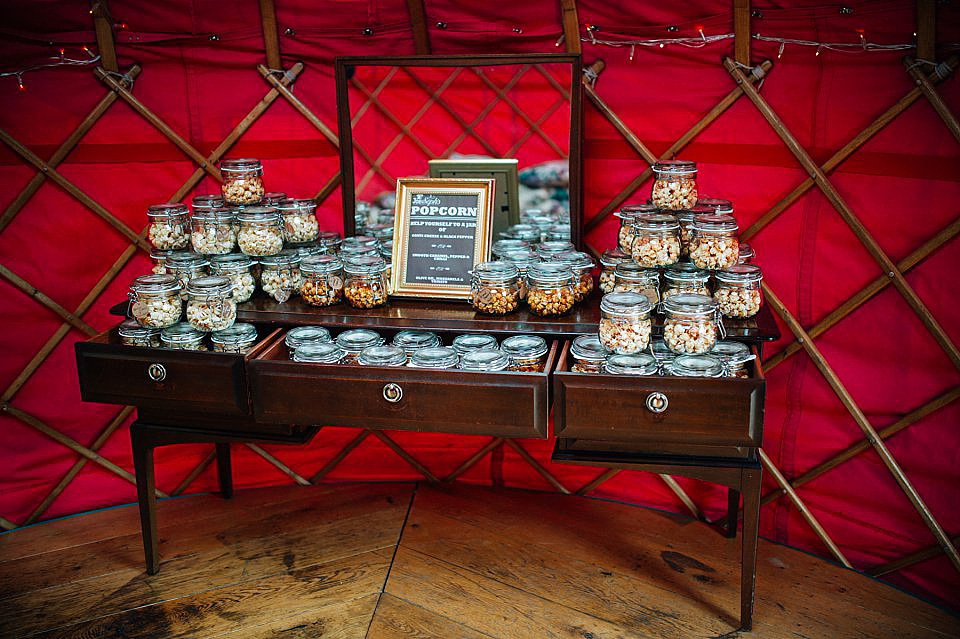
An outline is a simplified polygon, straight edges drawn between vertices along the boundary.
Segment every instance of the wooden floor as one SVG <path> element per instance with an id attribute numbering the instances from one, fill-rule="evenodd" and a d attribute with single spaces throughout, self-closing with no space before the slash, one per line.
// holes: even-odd
<path id="1" fill-rule="evenodd" d="M 205 495 L 162 502 L 159 507 L 161 572 L 152 578 L 143 573 L 137 509 L 125 506 L 0 535 L 0 637 L 62 637 L 399 638 L 564 637 L 584 639 L 631 637 L 734 637 L 738 607 L 739 544 L 703 524 L 645 509 L 576 497 L 503 490 L 404 484 L 276 488 L 243 492 L 230 501 Z M 760 541 L 755 636 L 801 638 L 958 637 L 959 620 L 894 589 L 793 550 Z"/>

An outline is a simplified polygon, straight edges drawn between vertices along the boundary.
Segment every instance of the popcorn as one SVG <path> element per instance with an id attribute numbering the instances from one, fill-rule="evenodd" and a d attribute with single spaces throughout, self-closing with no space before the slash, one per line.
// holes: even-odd
<path id="1" fill-rule="evenodd" d="M 575 302 L 575 297 L 572 289 L 565 287 L 566 288 L 544 290 L 539 288 L 533 288 L 528 291 L 527 302 L 532 313 L 541 316 L 558 316 L 567 313 L 573 306 Z"/>
<path id="2" fill-rule="evenodd" d="M 154 248 L 164 250 L 176 250 L 185 248 L 190 240 L 190 234 L 184 221 L 178 221 L 172 218 L 154 219 L 149 226 L 148 231 L 148 239 Z"/>
<path id="3" fill-rule="evenodd" d="M 700 286 L 692 285 L 690 286 L 670 287 L 665 290 L 662 295 L 663 299 L 666 299 L 671 296 L 685 294 L 696 294 L 709 296 L 710 292 L 706 286 Z"/>
<path id="4" fill-rule="evenodd" d="M 705 353 L 712 349 L 717 340 L 717 329 L 713 321 L 708 319 L 682 319 L 668 318 L 664 324 L 664 341 L 671 350 L 677 353 L 687 354 L 691 353 L 698 354 Z"/>
<path id="5" fill-rule="evenodd" d="M 283 247 L 283 237 L 280 228 L 270 225 L 243 225 L 237 234 L 237 244 L 243 253 L 253 256 L 266 256 L 278 253 Z"/>
<path id="6" fill-rule="evenodd" d="M 256 288 L 256 284 L 253 276 L 247 269 L 239 272 L 227 272 L 222 274 L 230 279 L 233 286 L 232 297 L 235 302 L 240 303 L 248 301 L 252 296 Z"/>
<path id="7" fill-rule="evenodd" d="M 331 276 L 307 277 L 301 287 L 301 296 L 304 302 L 313 306 L 330 306 L 338 303 L 343 300 L 344 292 L 343 279 L 337 275 Z"/>
<path id="8" fill-rule="evenodd" d="M 242 174 L 234 176 L 223 172 L 224 181 L 221 186 L 221 190 L 226 203 L 237 206 L 245 206 L 260 203 L 265 191 L 262 177 Z"/>
<path id="9" fill-rule="evenodd" d="M 283 236 L 285 241 L 291 243 L 302 243 L 315 241 L 319 234 L 319 225 L 315 214 L 316 210 L 316 202 L 306 199 L 302 200 L 286 199 L 278 205 L 283 220 Z"/>
<path id="10" fill-rule="evenodd" d="M 203 217 L 195 216 L 193 222 L 193 230 L 191 236 L 191 240 L 194 250 L 198 253 L 206 255 L 218 255 L 231 253 L 237 241 L 236 229 L 231 219 L 221 220 L 210 219 Z"/>
<path id="11" fill-rule="evenodd" d="M 187 303 L 186 314 L 187 321 L 198 331 L 206 332 L 223 330 L 232 326 L 236 319 L 237 309 L 236 303 L 230 298 L 222 298 L 200 299 L 192 297 Z"/>
<path id="12" fill-rule="evenodd" d="M 472 293 L 472 305 L 478 312 L 490 314 L 506 314 L 514 311 L 518 307 L 520 299 L 519 289 L 515 286 L 508 286 L 498 287 L 487 285 L 483 285 Z"/>
<path id="13" fill-rule="evenodd" d="M 678 237 L 673 235 L 661 236 L 646 235 L 637 237 L 634 241 L 632 254 L 635 262 L 640 265 L 648 268 L 668 265 L 678 262 L 680 254 L 680 241 Z"/>
<path id="14" fill-rule="evenodd" d="M 669 178 L 658 178 L 653 184 L 651 196 L 652 203 L 660 208 L 670 210 L 687 210 L 696 204 L 698 195 L 696 179 L 675 177 Z"/>
<path id="15" fill-rule="evenodd" d="M 386 303 L 387 296 L 386 289 L 381 277 L 377 277 L 373 279 L 350 277 L 344 291 L 344 295 L 351 306 L 364 309 L 374 308 L 382 305 Z"/>
<path id="16" fill-rule="evenodd" d="M 140 297 L 132 304 L 131 313 L 134 319 L 142 326 L 148 328 L 164 328 L 177 323 L 180 319 L 182 311 L 182 302 L 178 295 L 164 296 L 145 295 Z"/>
<path id="17" fill-rule="evenodd" d="M 290 299 L 292 295 L 299 292 L 302 285 L 302 276 L 299 267 L 283 267 L 279 268 L 264 268 L 261 275 L 261 289 L 278 302 L 283 303 Z"/>
<path id="18" fill-rule="evenodd" d="M 641 351 L 648 346 L 652 328 L 650 317 L 622 317 L 620 318 L 604 318 L 600 321 L 599 330 L 600 341 L 606 349 L 618 354 L 631 354 Z"/>
<path id="19" fill-rule="evenodd" d="M 694 239 L 690 252 L 691 261 L 699 268 L 714 270 L 729 268 L 737 263 L 739 256 L 739 243 L 736 237 L 720 236 L 702 236 Z"/>

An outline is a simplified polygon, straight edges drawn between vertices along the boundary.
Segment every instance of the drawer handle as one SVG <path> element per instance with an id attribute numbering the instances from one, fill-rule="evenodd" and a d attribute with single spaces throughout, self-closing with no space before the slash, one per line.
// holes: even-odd
<path id="1" fill-rule="evenodd" d="M 159 363 L 153 363 L 148 366 L 147 373 L 150 379 L 155 382 L 161 382 L 165 380 L 167 375 L 167 371 L 163 365 Z"/>
<path id="2" fill-rule="evenodd" d="M 383 388 L 383 396 L 386 401 L 392 403 L 397 403 L 402 399 L 403 393 L 402 388 L 395 383 L 388 383 Z"/>
<path id="3" fill-rule="evenodd" d="M 653 413 L 658 414 L 665 412 L 668 407 L 668 398 L 664 393 L 657 391 L 648 394 L 645 402 L 647 409 Z"/>

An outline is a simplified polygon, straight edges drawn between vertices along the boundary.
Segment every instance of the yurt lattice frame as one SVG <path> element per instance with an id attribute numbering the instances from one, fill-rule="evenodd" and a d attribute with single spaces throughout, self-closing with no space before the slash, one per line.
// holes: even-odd
<path id="1" fill-rule="evenodd" d="M 656 160 L 673 158 L 743 96 L 753 104 L 809 176 L 741 234 L 744 239 L 752 238 L 815 187 L 821 191 L 880 268 L 882 273 L 813 326 L 806 329 L 765 282 L 763 286 L 766 299 L 796 339 L 762 364 L 769 371 L 804 350 L 862 431 L 864 438 L 800 475 L 788 480 L 767 453 L 760 450 L 761 462 L 779 487 L 762 498 L 763 507 L 786 495 L 837 562 L 853 567 L 798 493 L 804 485 L 870 450 L 874 450 L 935 538 L 936 545 L 879 566 L 860 566 L 875 576 L 891 573 L 944 552 L 960 571 L 959 535 L 948 536 L 884 441 L 960 398 L 960 388 L 952 388 L 909 412 L 880 431 L 866 417 L 814 341 L 892 284 L 955 366 L 960 368 L 960 352 L 904 276 L 960 233 L 960 217 L 894 264 L 827 176 L 921 97 L 929 102 L 954 138 L 960 143 L 960 124 L 935 89 L 957 68 L 957 57 L 938 63 L 934 62 L 935 0 L 918 0 L 916 57 L 903 60 L 914 87 L 823 163 L 818 166 L 759 92 L 758 86 L 773 67 L 769 61 L 751 67 L 749 0 L 734 0 L 735 58 L 722 61 L 735 87 L 660 156 L 655 155 L 601 97 L 594 83 L 603 65 L 594 65 L 583 81 L 587 98 L 648 166 L 584 224 L 585 236 L 649 180 Z M 98 331 L 81 319 L 139 249 L 147 251 L 146 228 L 137 233 L 56 170 L 117 99 L 123 100 L 198 166 L 168 201 L 181 202 L 206 175 L 221 182 L 217 163 L 279 97 L 287 101 L 336 149 L 338 136 L 290 90 L 305 68 L 300 61 L 283 70 L 272 0 L 260 0 L 267 65 L 256 68 L 270 88 L 211 153 L 204 156 L 133 94 L 135 81 L 142 70 L 137 64 L 120 73 L 112 36 L 112 21 L 105 1 L 95 0 L 91 8 L 102 65 L 94 74 L 109 90 L 47 161 L 0 129 L 0 139 L 38 172 L 0 216 L 1 233 L 47 180 L 54 182 L 131 242 L 72 312 L 2 264 L 0 276 L 64 321 L 0 396 L 0 409 L 77 454 L 77 460 L 20 525 L 35 524 L 89 461 L 134 484 L 134 476 L 98 452 L 131 416 L 133 407 L 122 408 L 87 447 L 14 404 L 18 392 L 73 328 L 92 338 Z M 322 480 L 372 434 L 429 481 L 453 481 L 499 447 L 509 446 L 559 492 L 587 495 L 622 471 L 608 470 L 573 492 L 516 441 L 493 438 L 442 479 L 381 431 L 361 430 L 316 473 L 307 479 L 270 452 L 252 443 L 246 446 L 296 482 L 305 486 Z M 354 81 L 353 86 L 367 98 L 356 119 L 368 108 L 376 108 L 399 129 L 396 140 L 406 136 L 429 157 L 435 157 L 410 129 L 427 107 L 405 124 L 376 99 L 383 85 L 370 89 Z M 580 54 L 581 33 L 574 0 L 560 0 L 566 51 Z M 405 69 L 408 78 L 426 92 L 428 104 L 436 103 L 464 127 L 463 134 L 448 151 L 469 135 L 486 144 L 473 130 L 478 122 L 467 123 L 441 99 L 445 84 L 433 90 Z M 423 0 L 408 0 L 417 54 L 430 53 Z M 497 100 L 506 103 L 531 127 L 527 135 L 537 135 L 556 146 L 539 128 L 542 121 L 530 119 L 506 94 L 508 86 L 491 85 Z M 214 449 L 182 479 L 170 496 L 182 494 L 216 458 Z M 672 477 L 663 475 L 663 481 L 694 516 L 704 518 L 699 506 Z M 392 181 L 380 166 L 396 145 L 393 141 L 376 159 L 359 146 L 356 152 L 371 166 L 363 181 L 375 172 Z M 337 171 L 320 187 L 315 200 L 323 203 L 342 181 Z M 11 530 L 19 525 L 0 516 L 0 528 Z M 569 98 L 568 91 L 552 81 L 563 100 Z M 547 117 L 562 104 L 560 100 L 542 116 Z M 530 69 L 523 68 L 515 75 L 514 82 Z"/>

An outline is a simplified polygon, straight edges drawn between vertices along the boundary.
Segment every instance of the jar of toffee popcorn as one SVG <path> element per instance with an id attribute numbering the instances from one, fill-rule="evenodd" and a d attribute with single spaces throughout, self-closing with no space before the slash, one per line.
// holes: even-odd
<path id="1" fill-rule="evenodd" d="M 645 268 L 631 261 L 618 264 L 614 271 L 614 292 L 631 292 L 644 295 L 654 307 L 660 302 L 659 289 L 659 272 L 655 269 Z"/>
<path id="2" fill-rule="evenodd" d="M 291 359 L 296 362 L 324 364 L 329 364 L 334 365 L 343 363 L 345 352 L 340 346 L 334 343 L 321 343 L 308 343 L 298 347 L 291 353 Z"/>
<path id="3" fill-rule="evenodd" d="M 492 245 L 491 252 L 496 259 L 503 259 L 504 255 L 510 252 L 526 250 L 530 248 L 530 243 L 524 240 L 509 238 L 496 240 Z"/>
<path id="4" fill-rule="evenodd" d="M 652 323 L 650 317 L 652 306 L 646 296 L 631 292 L 614 292 L 603 296 L 600 304 L 601 318 L 599 326 L 599 338 L 604 347 L 609 351 L 620 354 L 629 354 L 639 352 L 648 347 L 652 329 Z"/>
<path id="5" fill-rule="evenodd" d="M 392 345 L 380 345 L 369 347 L 361 351 L 357 358 L 357 363 L 364 366 L 385 367 L 394 367 L 405 366 L 407 362 L 407 356 L 403 349 Z"/>
<path id="6" fill-rule="evenodd" d="M 695 162 L 675 160 L 667 160 L 658 162 L 653 166 L 654 180 L 652 188 L 651 199 L 652 204 L 662 209 L 671 210 L 682 210 L 689 209 L 696 205 L 698 196 L 697 185 L 697 167 Z"/>
<path id="7" fill-rule="evenodd" d="M 384 344 L 384 340 L 377 332 L 367 329 L 352 329 L 341 332 L 336 338 L 335 342 L 344 352 L 342 363 L 347 364 L 355 364 L 359 355 L 364 349 L 374 346 L 380 346 Z"/>
<path id="8" fill-rule="evenodd" d="M 237 214 L 236 219 L 238 225 L 237 238 L 237 243 L 241 251 L 250 256 L 259 257 L 277 254 L 283 247 L 283 238 L 281 216 L 274 207 L 249 207 Z"/>
<path id="9" fill-rule="evenodd" d="M 209 350 L 203 342 L 206 333 L 197 330 L 189 322 L 181 322 L 165 328 L 161 332 L 161 347 L 176 350 L 203 351 Z"/>
<path id="10" fill-rule="evenodd" d="M 516 372 L 542 372 L 548 351 L 547 343 L 542 337 L 531 335 L 514 335 L 503 340 L 500 348 L 510 359 L 508 370 Z"/>
<path id="11" fill-rule="evenodd" d="M 232 253 L 225 255 L 217 255 L 210 258 L 210 270 L 211 274 L 229 278 L 233 286 L 232 297 L 235 302 L 240 303 L 248 301 L 252 296 L 257 286 L 252 271 L 254 264 L 253 259 L 241 253 Z"/>
<path id="12" fill-rule="evenodd" d="M 135 346 L 151 348 L 156 348 L 160 346 L 160 337 L 161 329 L 157 328 L 148 328 L 140 325 L 138 321 L 134 319 L 127 319 L 118 326 L 118 334 L 122 344 L 130 346 Z"/>
<path id="13" fill-rule="evenodd" d="M 190 281 L 195 278 L 207 275 L 209 271 L 209 263 L 207 259 L 202 256 L 192 252 L 188 252 L 184 251 L 175 253 L 167 257 L 165 264 L 168 273 L 175 275 L 178 279 L 180 283 L 180 296 L 182 300 L 186 300 L 187 296 L 186 289 Z"/>
<path id="14" fill-rule="evenodd" d="M 595 266 L 593 258 L 588 254 L 581 252 L 572 251 L 554 255 L 549 261 L 566 265 L 570 267 L 574 276 L 574 296 L 575 302 L 580 302 L 586 299 L 594 290 L 594 282 L 592 272 Z"/>
<path id="15" fill-rule="evenodd" d="M 302 243 L 315 241 L 319 233 L 319 226 L 316 214 L 317 205 L 313 199 L 285 199 L 276 207 L 282 217 L 282 233 L 284 241 L 290 243 Z"/>
<path id="16" fill-rule="evenodd" d="M 540 259 L 547 262 L 552 256 L 565 252 L 576 251 L 575 246 L 569 241 L 548 241 L 540 243 L 536 247 L 537 254 Z"/>
<path id="17" fill-rule="evenodd" d="M 681 294 L 672 296 L 664 300 L 663 305 L 665 316 L 663 337 L 668 348 L 678 354 L 701 354 L 710 351 L 716 342 L 718 332 L 716 314 L 716 305 L 711 297 L 694 294 Z"/>
<path id="18" fill-rule="evenodd" d="M 180 250 L 188 247 L 190 240 L 190 226 L 188 208 L 182 204 L 160 204 L 151 206 L 146 210 L 149 221 L 148 232 L 148 240 L 155 249 L 162 250 Z"/>
<path id="19" fill-rule="evenodd" d="M 287 301 L 294 295 L 299 293 L 303 282 L 300 266 L 301 259 L 295 250 L 285 249 L 276 254 L 262 257 L 259 261 L 262 270 L 261 275 L 261 289 L 279 303 L 283 303 Z"/>
<path id="20" fill-rule="evenodd" d="M 283 201 L 288 199 L 286 192 L 269 192 L 264 194 L 261 202 L 263 206 L 278 207 Z"/>
<path id="21" fill-rule="evenodd" d="M 634 236 L 632 252 L 633 259 L 637 264 L 649 268 L 667 266 L 675 263 L 679 260 L 680 252 L 679 225 L 674 215 L 662 213 L 638 215 L 633 222 Z"/>
<path id="22" fill-rule="evenodd" d="M 587 334 L 576 337 L 570 346 L 570 354 L 574 361 L 570 368 L 571 372 L 596 374 L 601 372 L 608 353 L 602 344 L 597 334 Z"/>
<path id="23" fill-rule="evenodd" d="M 538 263 L 530 266 L 527 272 L 527 303 L 532 313 L 544 317 L 551 317 L 564 315 L 571 310 L 575 303 L 574 280 L 574 275 L 570 267 L 563 264 L 553 263 Z"/>
<path id="24" fill-rule="evenodd" d="M 754 316 L 759 312 L 763 299 L 763 295 L 760 286 L 762 275 L 761 269 L 755 265 L 745 264 L 737 264 L 729 268 L 714 272 L 717 287 L 713 297 L 722 316 L 733 318 L 749 318 Z"/>
<path id="25" fill-rule="evenodd" d="M 387 301 L 387 285 L 385 277 L 386 264 L 383 259 L 375 255 L 359 255 L 344 260 L 344 295 L 348 303 L 354 308 L 369 309 L 385 305 Z"/>
<path id="26" fill-rule="evenodd" d="M 710 355 L 701 355 L 680 355 L 674 359 L 664 367 L 664 374 L 668 375 L 686 377 L 700 377 L 715 378 L 723 376 L 724 368 L 723 363 L 717 358 Z"/>
<path id="27" fill-rule="evenodd" d="M 478 263 L 471 272 L 471 300 L 473 308 L 479 313 L 498 315 L 510 313 L 518 308 L 520 300 L 519 269 L 510 262 L 495 261 Z"/>
<path id="28" fill-rule="evenodd" d="M 300 268 L 302 280 L 300 292 L 303 301 L 312 306 L 323 307 L 333 305 L 343 301 L 344 284 L 343 266 L 339 258 L 331 255 L 313 255 L 301 259 Z"/>
<path id="29" fill-rule="evenodd" d="M 631 205 L 622 207 L 615 215 L 620 219 L 620 227 L 618 233 L 618 245 L 621 250 L 628 253 L 632 251 L 633 243 L 635 235 L 634 223 L 638 215 L 657 213 L 659 208 L 651 204 L 640 204 L 638 205 Z"/>
<path id="30" fill-rule="evenodd" d="M 220 169 L 223 180 L 221 186 L 222 195 L 226 203 L 233 206 L 248 206 L 260 203 L 265 193 L 263 181 L 263 168 L 259 160 L 247 158 L 241 159 L 228 159 L 220 161 Z"/>
<path id="31" fill-rule="evenodd" d="M 231 253 L 235 249 L 237 239 L 236 214 L 233 209 L 225 208 L 195 210 L 191 222 L 191 243 L 195 252 L 205 255 L 219 255 Z"/>
<path id="32" fill-rule="evenodd" d="M 698 204 L 689 210 L 677 211 L 676 215 L 679 226 L 678 230 L 681 248 L 680 253 L 681 257 L 688 257 L 693 238 L 693 224 L 697 216 L 713 214 L 713 209 Z"/>
<path id="33" fill-rule="evenodd" d="M 604 363 L 603 372 L 610 374 L 620 375 L 655 376 L 659 371 L 659 363 L 651 354 L 642 352 L 633 354 L 616 354 L 610 355 Z"/>
<path id="34" fill-rule="evenodd" d="M 401 348 L 405 352 L 408 361 L 416 351 L 426 348 L 430 348 L 440 346 L 441 342 L 439 336 L 433 332 L 412 330 L 405 330 L 397 333 L 392 340 L 392 345 Z"/>
<path id="35" fill-rule="evenodd" d="M 300 326 L 292 328 L 288 331 L 285 337 L 285 344 L 288 349 L 290 358 L 292 359 L 295 351 L 300 347 L 309 344 L 331 343 L 333 341 L 331 336 L 329 330 L 321 326 Z"/>
<path id="36" fill-rule="evenodd" d="M 455 337 L 452 341 L 451 346 L 462 356 L 466 353 L 473 350 L 488 349 L 498 349 L 498 344 L 497 340 L 493 335 L 487 334 L 463 334 Z"/>
<path id="37" fill-rule="evenodd" d="M 747 243 L 741 242 L 739 248 L 737 264 L 750 264 L 757 255 L 751 245 Z"/>
<path id="38" fill-rule="evenodd" d="M 683 262 L 671 266 L 663 271 L 663 289 L 662 298 L 665 299 L 670 296 L 680 294 L 689 294 L 710 295 L 708 284 L 710 275 L 708 271 L 698 268 L 691 263 Z"/>
<path id="39" fill-rule="evenodd" d="M 540 261 L 535 252 L 529 249 L 523 249 L 506 252 L 502 258 L 503 262 L 512 264 L 517 267 L 519 273 L 518 278 L 520 299 L 525 301 L 527 298 L 527 272 L 531 264 L 539 263 Z"/>
<path id="40" fill-rule="evenodd" d="M 749 377 L 749 372 L 746 364 L 756 358 L 748 346 L 744 343 L 731 340 L 720 340 L 708 354 L 719 359 L 724 365 L 724 375 L 727 377 L 732 377 L 745 379 Z"/>
<path id="41" fill-rule="evenodd" d="M 615 270 L 618 264 L 632 261 L 632 254 L 623 251 L 619 248 L 605 250 L 599 260 L 602 268 L 600 274 L 598 287 L 602 293 L 609 293 L 614 291 L 615 281 Z"/>
<path id="42" fill-rule="evenodd" d="M 726 215 L 705 215 L 696 217 L 693 226 L 694 235 L 690 251 L 691 261 L 699 268 L 711 270 L 716 270 L 728 268 L 736 264 L 739 258 L 739 242 L 737 237 L 738 225 L 732 216 Z"/>
<path id="43" fill-rule="evenodd" d="M 462 370 L 480 372 L 492 372 L 501 371 L 507 369 L 510 364 L 510 360 L 508 356 L 500 350 L 495 348 L 486 348 L 468 351 L 460 356 L 458 368 Z"/>
<path id="44" fill-rule="evenodd" d="M 217 352 L 244 354 L 248 353 L 256 342 L 258 337 L 256 327 L 248 323 L 236 323 L 231 327 L 211 334 L 212 351 Z"/>
<path id="45" fill-rule="evenodd" d="M 187 321 L 197 330 L 205 332 L 220 331 L 231 327 L 236 320 L 237 310 L 236 302 L 232 300 L 232 284 L 229 278 L 220 276 L 206 276 L 191 280 L 187 288 L 188 299 L 185 313 Z"/>
<path id="46" fill-rule="evenodd" d="M 335 255 L 339 253 L 341 242 L 341 238 L 339 232 L 331 231 L 319 231 L 316 243 L 320 248 L 322 254 Z"/>

